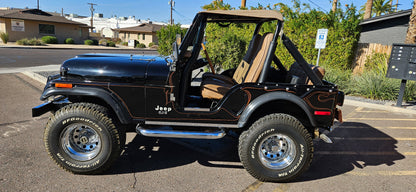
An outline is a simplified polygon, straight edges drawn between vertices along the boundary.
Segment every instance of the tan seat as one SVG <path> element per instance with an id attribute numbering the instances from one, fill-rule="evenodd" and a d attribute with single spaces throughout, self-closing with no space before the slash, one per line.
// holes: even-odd
<path id="1" fill-rule="evenodd" d="M 240 71 L 238 72 L 240 73 L 244 72 L 239 68 L 244 68 L 246 64 L 251 62 L 254 57 L 255 54 L 258 50 L 260 46 L 260 43 L 262 36 L 258 34 L 256 34 L 251 40 L 246 53 L 238 67 L 236 71 Z M 206 73 L 202 75 L 202 80 L 210 80 L 214 79 L 222 81 L 225 83 L 233 83 L 233 78 L 223 75 L 210 73 Z M 243 76 L 243 74 L 238 74 L 238 76 Z"/>
<path id="2" fill-rule="evenodd" d="M 255 56 L 252 60 L 248 62 L 243 59 L 238 67 L 235 72 L 233 78 L 221 77 L 216 78 L 212 76 L 208 78 L 203 79 L 201 86 L 201 94 L 203 98 L 214 99 L 221 99 L 227 92 L 233 86 L 237 84 L 246 83 L 250 83 L 257 82 L 263 68 L 264 63 L 266 59 L 268 50 L 273 39 L 273 33 L 268 33 L 263 35 L 260 39 L 259 45 L 257 49 L 253 46 L 253 56 Z"/>

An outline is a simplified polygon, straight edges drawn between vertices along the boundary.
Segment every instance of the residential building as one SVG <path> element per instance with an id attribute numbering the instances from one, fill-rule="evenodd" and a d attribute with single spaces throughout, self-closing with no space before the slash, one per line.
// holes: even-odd
<path id="1" fill-rule="evenodd" d="M 158 45 L 158 41 L 156 33 L 158 31 L 164 26 L 162 25 L 154 24 L 150 22 L 151 23 L 143 23 L 137 26 L 124 28 L 116 29 L 115 30 L 118 34 L 118 38 L 122 39 L 121 40 L 126 42 L 130 40 L 136 40 L 141 43 L 145 44 L 147 47 L 151 42 Z"/>
<path id="2" fill-rule="evenodd" d="M 63 43 L 66 38 L 73 38 L 76 43 L 83 43 L 83 41 L 89 37 L 88 30 L 89 26 L 79 22 L 71 21 L 62 16 L 58 14 L 45 12 L 41 10 L 37 9 L 24 9 L 4 8 L 0 8 L 0 32 L 5 32 L 9 34 L 9 41 L 13 42 L 25 38 L 40 38 L 48 35 L 57 37 L 59 43 Z"/>
<path id="3" fill-rule="evenodd" d="M 94 32 L 96 33 L 100 33 L 102 37 L 111 38 L 117 38 L 118 33 L 117 29 L 123 28 L 134 27 L 140 25 L 144 23 L 149 23 L 161 25 L 167 25 L 166 23 L 150 21 L 151 20 L 144 20 L 136 19 L 136 17 L 135 16 L 123 17 L 112 16 L 111 18 L 105 18 L 104 19 L 103 14 L 95 14 L 93 18 Z M 91 24 L 91 17 L 79 16 L 76 14 L 70 14 L 66 16 L 67 19 L 89 25 Z"/>
<path id="4" fill-rule="evenodd" d="M 385 45 L 391 45 L 394 43 L 405 43 L 406 36 L 409 20 L 411 13 L 411 9 L 402 11 L 375 17 L 367 19 L 361 21 L 359 25 L 360 25 L 362 29 L 361 31 L 359 43 L 375 43 Z"/>

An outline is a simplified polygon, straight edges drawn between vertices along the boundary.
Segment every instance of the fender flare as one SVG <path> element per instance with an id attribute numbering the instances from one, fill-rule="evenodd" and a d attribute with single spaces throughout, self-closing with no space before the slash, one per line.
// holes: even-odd
<path id="1" fill-rule="evenodd" d="M 294 95 L 290 93 L 284 92 L 270 92 L 272 93 L 267 93 L 260 96 L 255 99 L 249 104 L 241 115 L 239 120 L 238 123 L 238 127 L 241 128 L 245 126 L 249 119 L 252 114 L 260 107 L 264 104 L 268 103 L 268 102 L 280 100 L 292 102 L 293 103 L 300 107 L 306 114 L 312 126 L 316 128 L 317 124 L 314 118 L 313 113 L 310 108 L 306 103 L 305 101 Z"/>
<path id="2" fill-rule="evenodd" d="M 132 119 L 127 110 L 122 104 L 122 103 L 115 95 L 108 91 L 104 89 L 99 88 L 83 87 L 75 87 L 71 89 L 63 89 L 49 88 L 44 91 L 40 99 L 45 100 L 49 97 L 55 95 L 62 95 L 67 96 L 71 95 L 78 96 L 86 96 L 95 97 L 101 99 L 109 105 L 113 110 L 122 124 L 126 124 L 131 123 Z"/>

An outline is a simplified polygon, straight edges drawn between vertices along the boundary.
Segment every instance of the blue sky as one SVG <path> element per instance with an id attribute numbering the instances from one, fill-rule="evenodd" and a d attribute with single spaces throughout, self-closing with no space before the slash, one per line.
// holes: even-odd
<path id="1" fill-rule="evenodd" d="M 88 0 L 39 0 L 41 9 L 45 11 L 55 12 L 55 11 L 60 13 L 63 7 L 65 14 L 73 13 L 86 16 L 90 15 L 90 11 L 88 3 L 95 3 L 95 13 L 103 13 L 105 17 L 111 17 L 112 15 L 123 16 L 135 16 L 136 18 L 145 20 L 148 19 L 155 21 L 168 22 L 170 17 L 170 5 L 168 4 L 169 0 Z M 182 24 L 190 24 L 195 14 L 202 10 L 201 6 L 211 3 L 213 0 L 175 0 L 175 10 L 173 15 L 176 24 L 178 21 Z M 23 8 L 27 7 L 32 8 L 36 8 L 37 4 L 37 0 L 0 0 L 0 7 L 8 7 Z M 320 8 L 326 11 L 331 10 L 331 4 L 329 0 L 301 0 L 301 2 L 308 3 L 314 8 Z M 291 0 L 247 0 L 247 6 L 255 6 L 259 3 L 263 5 L 274 4 L 281 2 L 292 6 Z M 413 0 L 399 0 L 399 10 L 411 9 Z M 365 4 L 366 0 L 339 0 L 343 5 L 352 3 L 358 7 Z M 241 5 L 241 0 L 224 0 L 224 2 L 229 4 L 233 7 L 237 7 Z M 397 0 L 393 0 L 394 4 Z"/>

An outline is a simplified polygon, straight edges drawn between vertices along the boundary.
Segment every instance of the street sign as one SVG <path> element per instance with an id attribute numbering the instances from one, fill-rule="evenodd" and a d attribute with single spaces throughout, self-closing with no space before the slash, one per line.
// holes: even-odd
<path id="1" fill-rule="evenodd" d="M 316 37 L 315 48 L 318 49 L 324 49 L 326 44 L 327 37 L 328 31 L 328 29 L 318 29 L 317 35 Z"/>
<path id="2" fill-rule="evenodd" d="M 321 49 L 324 49 L 326 45 L 327 36 L 328 32 L 328 29 L 318 29 L 316 38 L 315 47 L 317 50 L 318 48 L 318 53 L 316 66 L 319 66 L 319 62 L 320 54 Z"/>

